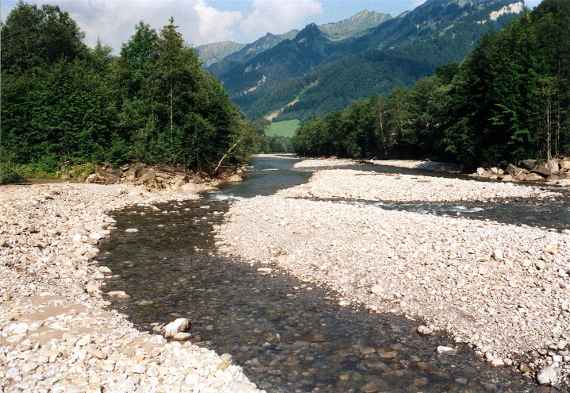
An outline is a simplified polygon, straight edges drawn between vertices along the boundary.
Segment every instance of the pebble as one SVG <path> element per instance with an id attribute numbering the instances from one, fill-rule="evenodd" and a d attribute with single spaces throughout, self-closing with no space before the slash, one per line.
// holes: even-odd
<path id="1" fill-rule="evenodd" d="M 107 293 L 108 296 L 113 299 L 124 300 L 131 298 L 130 297 L 126 292 L 122 291 L 111 291 Z"/>
<path id="2" fill-rule="evenodd" d="M 456 349 L 451 347 L 443 346 L 438 346 L 436 350 L 438 354 L 454 354 L 456 353 Z"/>
<path id="3" fill-rule="evenodd" d="M 420 325 L 417 329 L 417 332 L 421 335 L 430 335 L 433 333 L 433 329 L 429 327 L 424 325 Z"/>

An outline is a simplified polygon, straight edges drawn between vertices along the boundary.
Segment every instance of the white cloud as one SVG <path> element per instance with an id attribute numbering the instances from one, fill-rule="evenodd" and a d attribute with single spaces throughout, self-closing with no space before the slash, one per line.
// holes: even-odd
<path id="1" fill-rule="evenodd" d="M 31 3 L 42 4 L 46 3 L 59 5 L 73 16 L 86 34 L 86 40 L 88 44 L 94 44 L 98 38 L 117 49 L 131 36 L 137 23 L 142 20 L 158 29 L 165 24 L 172 15 L 186 40 L 193 44 L 229 39 L 232 35 L 232 29 L 242 18 L 241 13 L 219 10 L 208 5 L 205 0 L 32 0 Z"/>
<path id="2" fill-rule="evenodd" d="M 99 37 L 103 43 L 110 45 L 118 50 L 122 43 L 126 42 L 132 34 L 137 23 L 142 20 L 157 29 L 167 23 L 168 19 L 172 16 L 187 41 L 193 45 L 232 39 L 252 40 L 269 31 L 275 33 L 283 32 L 302 25 L 309 17 L 323 12 L 320 0 L 251 0 L 250 7 L 246 13 L 222 10 L 209 4 L 207 0 L 28 0 L 28 2 L 38 4 L 57 4 L 70 13 L 86 34 L 86 42 L 92 46 Z"/>
<path id="3" fill-rule="evenodd" d="M 243 34 L 251 39 L 269 31 L 273 33 L 283 33 L 301 25 L 306 22 L 309 17 L 321 14 L 323 10 L 321 2 L 317 0 L 292 0 L 288 1 L 278 0 L 253 0 L 251 12 L 244 18 L 240 24 L 240 28 Z"/>

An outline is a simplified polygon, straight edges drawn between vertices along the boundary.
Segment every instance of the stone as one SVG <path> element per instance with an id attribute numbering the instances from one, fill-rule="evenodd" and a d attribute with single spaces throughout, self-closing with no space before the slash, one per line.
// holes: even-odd
<path id="1" fill-rule="evenodd" d="M 21 322 L 15 322 L 17 323 L 12 323 L 10 324 L 3 330 L 4 334 L 9 335 L 19 335 L 26 334 L 29 329 L 29 325 L 27 323 Z"/>
<path id="2" fill-rule="evenodd" d="M 536 167 L 537 163 L 537 160 L 532 159 L 528 159 L 520 162 L 520 165 L 524 168 L 528 170 L 532 170 Z"/>
<path id="3" fill-rule="evenodd" d="M 187 341 L 192 337 L 191 333 L 185 332 L 179 332 L 181 333 L 176 333 L 172 338 L 177 341 Z"/>
<path id="4" fill-rule="evenodd" d="M 443 346 L 438 346 L 436 350 L 438 354 L 454 354 L 456 353 L 456 349 L 451 347 Z"/>
<path id="5" fill-rule="evenodd" d="M 163 333 L 164 337 L 168 338 L 172 338 L 178 333 L 182 333 L 188 331 L 191 327 L 191 322 L 186 318 L 179 318 L 174 321 L 170 323 L 163 327 Z"/>
<path id="6" fill-rule="evenodd" d="M 129 228 L 124 231 L 127 233 L 137 233 L 139 230 L 135 228 Z"/>
<path id="7" fill-rule="evenodd" d="M 525 172 L 525 170 L 512 164 L 509 164 L 506 169 L 506 173 L 511 176 L 514 177 L 515 177 L 519 176 Z"/>
<path id="8" fill-rule="evenodd" d="M 568 171 L 570 171 L 570 158 L 565 158 L 567 159 L 560 160 L 559 165 L 561 170 Z"/>
<path id="9" fill-rule="evenodd" d="M 528 181 L 541 181 L 545 179 L 537 173 L 528 173 L 530 174 L 523 175 L 523 177 L 519 180 Z"/>
<path id="10" fill-rule="evenodd" d="M 433 329 L 425 325 L 420 325 L 417 329 L 418 334 L 423 335 L 429 335 L 433 333 Z"/>
<path id="11" fill-rule="evenodd" d="M 554 255 L 558 254 L 559 250 L 558 244 L 556 244 L 552 243 L 545 246 L 544 251 L 545 252 L 549 254 Z"/>
<path id="12" fill-rule="evenodd" d="M 547 163 L 537 165 L 533 170 L 532 168 L 532 172 L 540 175 L 544 177 L 547 177 L 553 174 L 551 169 L 547 164 Z"/>
<path id="13" fill-rule="evenodd" d="M 266 275 L 271 274 L 273 270 L 270 268 L 258 268 L 257 271 L 258 272 L 261 274 Z"/>
<path id="14" fill-rule="evenodd" d="M 366 384 L 361 387 L 361 391 L 365 393 L 372 393 L 379 392 L 380 388 L 381 390 L 380 386 L 373 382 L 371 382 Z"/>
<path id="15" fill-rule="evenodd" d="M 98 270 L 100 270 L 98 271 L 104 274 L 108 274 L 108 275 L 112 274 L 112 272 L 110 268 L 105 266 L 100 266 Z"/>
<path id="16" fill-rule="evenodd" d="M 541 385 L 549 385 L 554 386 L 558 384 L 560 377 L 560 368 L 553 365 L 551 365 L 542 369 L 537 375 L 537 382 Z"/>
<path id="17" fill-rule="evenodd" d="M 485 168 L 479 167 L 476 172 L 477 175 L 481 177 L 486 177 L 490 176 L 490 174 Z"/>
<path id="18" fill-rule="evenodd" d="M 497 261 L 502 261 L 504 258 L 504 253 L 503 249 L 499 248 L 496 248 L 492 253 L 492 258 Z"/>
<path id="19" fill-rule="evenodd" d="M 108 296 L 114 299 L 118 299 L 120 300 L 125 299 L 129 299 L 130 297 L 126 292 L 122 291 L 111 291 L 107 293 Z"/>
<path id="20" fill-rule="evenodd" d="M 89 234 L 89 238 L 94 241 L 98 241 L 104 238 L 105 236 L 102 234 L 97 232 L 93 232 Z"/>

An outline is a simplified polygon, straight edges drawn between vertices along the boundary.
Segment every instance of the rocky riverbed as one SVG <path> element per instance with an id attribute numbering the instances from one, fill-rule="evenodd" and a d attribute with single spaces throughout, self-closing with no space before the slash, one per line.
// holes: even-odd
<path id="1" fill-rule="evenodd" d="M 562 384 L 570 372 L 568 342 L 570 338 L 570 228 L 559 231 L 457 217 L 452 218 L 406 211 L 389 210 L 367 203 L 344 204 L 333 201 L 352 199 L 371 201 L 481 201 L 495 204 L 509 198 L 547 199 L 560 197 L 557 192 L 536 187 L 448 178 L 418 174 L 401 175 L 364 170 L 352 162 L 312 161 L 297 166 L 307 168 L 321 167 L 308 184 L 281 191 L 278 195 L 235 201 L 228 214 L 228 221 L 218 227 L 218 240 L 225 253 L 262 263 L 275 263 L 307 281 L 325 283 L 344 295 L 347 304 L 358 301 L 379 312 L 391 312 L 425 319 L 424 333 L 447 330 L 457 341 L 471 344 L 482 357 L 497 367 L 513 367 L 544 384 Z"/>
<path id="2" fill-rule="evenodd" d="M 109 302 L 103 298 L 105 277 L 113 275 L 111 270 L 92 261 L 98 253 L 97 244 L 110 233 L 114 222 L 105 212 L 135 204 L 149 206 L 159 202 L 197 198 L 197 191 L 204 190 L 204 186 L 189 185 L 184 192 L 148 193 L 138 187 L 123 185 L 50 184 L 27 186 L 0 186 L 0 392 L 195 392 L 259 392 L 227 354 L 220 356 L 214 352 L 186 342 L 167 342 L 163 337 L 140 332 L 123 315 L 108 309 Z M 128 293 L 118 291 L 106 295 L 127 300 Z M 130 233 L 136 233 L 136 228 L 129 228 Z"/>

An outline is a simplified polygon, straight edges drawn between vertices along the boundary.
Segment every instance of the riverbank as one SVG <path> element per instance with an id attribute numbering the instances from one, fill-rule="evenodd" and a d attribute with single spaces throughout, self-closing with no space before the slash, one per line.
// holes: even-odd
<path id="1" fill-rule="evenodd" d="M 140 391 L 259 392 L 227 355 L 222 356 L 187 342 L 166 342 L 164 337 L 138 332 L 123 315 L 109 309 L 103 284 L 105 277 L 114 274 L 107 268 L 91 262 L 98 253 L 97 245 L 113 227 L 113 221 L 105 212 L 135 204 L 147 205 L 174 200 L 194 199 L 208 186 L 191 184 L 184 186 L 183 191 L 147 192 L 142 188 L 128 185 L 58 184 L 0 187 L 0 383 L 4 392 L 136 392 Z M 112 296 L 127 298 L 128 294 L 116 293 Z"/>
<path id="2" fill-rule="evenodd" d="M 452 201 L 478 201 L 496 203 L 514 198 L 547 199 L 557 197 L 556 193 L 539 187 L 414 174 L 386 173 L 345 161 L 312 160 L 296 165 L 301 168 L 321 168 L 307 184 L 284 190 L 276 195 L 236 201 L 229 210 L 227 223 L 217 228 L 221 251 L 263 264 L 275 262 L 306 281 L 327 284 L 344 295 L 346 304 L 359 302 L 378 312 L 392 312 L 424 320 L 426 325 L 422 333 L 439 330 L 449 332 L 456 341 L 468 343 L 496 367 L 514 367 L 535 379 L 538 372 L 542 383 L 559 383 L 570 374 L 568 343 L 570 335 L 570 234 L 566 231 L 561 233 L 540 228 L 458 217 L 445 217 L 413 212 L 385 210 L 367 202 Z"/>

